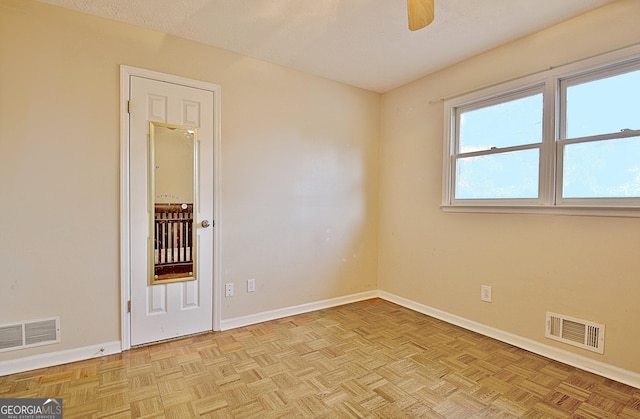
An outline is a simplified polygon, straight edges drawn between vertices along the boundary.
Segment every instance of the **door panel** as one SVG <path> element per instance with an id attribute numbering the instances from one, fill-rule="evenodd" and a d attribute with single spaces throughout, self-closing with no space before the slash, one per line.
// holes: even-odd
<path id="1" fill-rule="evenodd" d="M 131 75 L 130 86 L 130 190 L 131 336 L 131 345 L 138 345 L 205 331 L 213 330 L 213 227 L 203 228 L 201 220 L 213 221 L 213 109 L 214 103 L 213 92 L 166 82 Z M 150 121 L 196 127 L 198 143 L 196 182 L 197 205 L 194 209 L 194 232 L 197 242 L 195 260 L 197 264 L 195 280 L 149 285 L 150 267 L 149 258 L 150 248 L 153 244 L 153 233 L 150 228 L 150 219 L 154 214 L 153 202 L 150 198 L 149 174 L 154 168 L 149 168 L 150 152 L 149 125 Z"/>

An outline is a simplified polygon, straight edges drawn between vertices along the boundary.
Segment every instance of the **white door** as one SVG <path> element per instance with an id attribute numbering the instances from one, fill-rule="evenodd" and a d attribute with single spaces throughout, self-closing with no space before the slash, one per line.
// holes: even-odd
<path id="1" fill-rule="evenodd" d="M 205 90 L 142 77 L 132 76 L 130 80 L 129 132 L 130 250 L 130 342 L 133 346 L 196 333 L 213 330 L 213 194 L 214 100 L 212 91 Z M 196 190 L 197 204 L 193 210 L 195 246 L 196 280 L 149 285 L 149 277 L 153 264 L 149 262 L 149 248 L 152 244 L 153 234 L 150 221 L 154 206 L 150 199 L 149 172 L 150 146 L 150 121 L 197 128 Z M 208 221 L 212 226 L 202 227 L 203 220 Z"/>

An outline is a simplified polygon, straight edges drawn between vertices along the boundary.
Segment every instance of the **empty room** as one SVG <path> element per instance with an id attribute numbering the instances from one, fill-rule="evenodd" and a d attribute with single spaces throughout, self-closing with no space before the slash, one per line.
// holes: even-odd
<path id="1" fill-rule="evenodd" d="M 640 24 L 640 0 L 233 0 L 163 1 L 0 0 L 0 417 L 27 400 L 56 407 L 67 417 L 640 417 Z"/>

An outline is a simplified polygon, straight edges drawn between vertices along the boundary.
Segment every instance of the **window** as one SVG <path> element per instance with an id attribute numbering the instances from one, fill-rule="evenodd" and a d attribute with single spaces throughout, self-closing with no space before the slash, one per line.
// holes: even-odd
<path id="1" fill-rule="evenodd" d="M 543 95 L 539 88 L 521 93 L 513 94 L 473 106 L 457 109 L 457 140 L 454 164 L 456 172 L 454 190 L 455 199 L 529 199 L 538 197 L 540 148 L 543 140 L 542 120 L 543 108 L 542 103 Z"/>
<path id="2" fill-rule="evenodd" d="M 560 84 L 561 98 L 561 131 L 558 143 L 561 168 L 560 196 L 561 200 L 576 199 L 640 198 L 640 133 L 636 130 L 640 130 L 640 66 L 636 64 L 562 80 Z"/>
<path id="3" fill-rule="evenodd" d="M 584 62 L 548 71 L 445 101 L 446 135 L 443 208 L 475 208 L 483 211 L 489 208 L 562 208 L 567 209 L 640 208 L 640 59 L 634 58 L 619 62 L 600 58 L 595 62 Z"/>

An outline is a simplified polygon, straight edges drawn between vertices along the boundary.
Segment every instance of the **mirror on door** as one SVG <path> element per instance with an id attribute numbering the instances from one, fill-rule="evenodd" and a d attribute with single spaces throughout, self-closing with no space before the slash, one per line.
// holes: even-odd
<path id="1" fill-rule="evenodd" d="M 194 211 L 197 207 L 197 128 L 150 121 L 149 176 L 150 205 L 154 211 L 150 211 L 149 284 L 154 285 L 172 282 L 196 280 L 195 248 L 197 244 Z"/>

